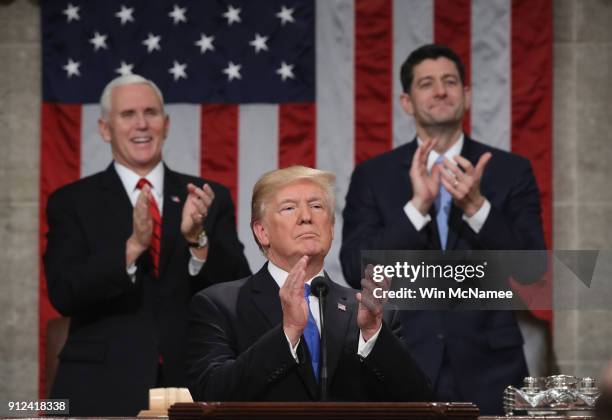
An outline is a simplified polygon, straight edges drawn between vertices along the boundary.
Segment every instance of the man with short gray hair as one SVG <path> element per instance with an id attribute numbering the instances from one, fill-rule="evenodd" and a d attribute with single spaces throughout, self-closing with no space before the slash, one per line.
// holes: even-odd
<path id="1" fill-rule="evenodd" d="M 49 228 L 47 249 L 44 258 L 49 297 L 54 306 L 61 314 L 71 317 L 69 336 L 59 356 L 60 363 L 50 397 L 70 399 L 70 416 L 133 416 L 147 407 L 148 389 L 156 387 L 186 387 L 185 354 L 186 307 L 193 294 L 211 284 L 241 277 L 250 273 L 235 227 L 234 207 L 228 189 L 216 183 L 171 171 L 162 161 L 162 150 L 169 128 L 169 118 L 164 109 L 162 94 L 153 82 L 137 75 L 117 77 L 106 86 L 101 98 L 101 116 L 98 123 L 101 136 L 112 148 L 113 161 L 106 170 L 60 188 L 49 197 L 47 215 Z"/>

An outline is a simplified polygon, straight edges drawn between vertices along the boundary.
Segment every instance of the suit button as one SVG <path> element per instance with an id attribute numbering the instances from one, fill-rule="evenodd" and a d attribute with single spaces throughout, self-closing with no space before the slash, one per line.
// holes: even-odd
<path id="1" fill-rule="evenodd" d="M 445 339 L 445 335 L 441 333 L 439 333 L 438 332 L 437 337 L 439 340 L 443 340 Z"/>

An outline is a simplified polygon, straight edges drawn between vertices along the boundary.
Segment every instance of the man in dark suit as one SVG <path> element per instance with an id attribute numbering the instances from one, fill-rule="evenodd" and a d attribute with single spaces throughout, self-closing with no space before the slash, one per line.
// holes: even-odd
<path id="1" fill-rule="evenodd" d="M 47 207 L 49 229 L 47 248 L 44 259 L 49 296 L 54 307 L 62 314 L 71 317 L 69 336 L 59 356 L 60 362 L 50 398 L 70 398 L 70 414 L 77 416 L 133 416 L 148 406 L 148 390 L 155 387 L 186 386 L 185 334 L 188 304 L 194 293 L 211 284 L 248 275 L 250 271 L 235 229 L 234 208 L 228 190 L 219 184 L 172 171 L 162 162 L 162 148 L 170 121 L 164 111 L 162 94 L 152 82 L 136 75 L 118 77 L 107 85 L 101 98 L 102 114 L 98 125 L 103 139 L 111 145 L 114 161 L 106 170 L 61 188 L 50 196 Z"/>
<path id="2" fill-rule="evenodd" d="M 321 365 L 319 299 L 309 294 L 310 283 L 316 276 L 326 276 L 322 268 L 333 237 L 334 210 L 333 177 L 331 173 L 304 167 L 296 166 L 267 173 L 256 184 L 253 192 L 251 226 L 257 242 L 268 261 L 258 273 L 244 279 L 213 286 L 197 294 L 193 299 L 189 333 L 189 374 L 192 393 L 197 400 L 274 401 L 314 401 L 321 400 L 320 383 L 323 372 Z M 364 282 L 363 294 L 328 282 L 329 290 L 324 311 L 328 357 L 328 400 L 343 401 L 418 401 L 431 398 L 426 378 L 415 365 L 401 339 L 401 331 L 396 312 L 387 312 L 383 315 L 382 301 L 373 299 L 372 291 L 374 284 L 370 275 Z"/>
<path id="3" fill-rule="evenodd" d="M 354 287 L 359 287 L 360 271 L 360 251 L 365 250 L 523 250 L 545 249 L 541 224 L 539 192 L 528 160 L 474 141 L 462 132 L 462 119 L 471 102 L 470 90 L 464 83 L 463 67 L 456 53 L 441 45 L 426 45 L 414 51 L 402 65 L 401 78 L 404 92 L 399 99 L 404 110 L 414 117 L 417 132 L 415 140 L 357 166 L 352 176 L 345 207 L 341 261 L 346 280 Z M 509 385 L 520 385 L 527 372 L 522 346 L 523 340 L 513 312 L 504 311 L 452 312 L 428 311 L 401 311 L 403 326 L 413 357 L 431 380 L 438 400 L 474 401 L 484 414 L 502 413 L 502 390 Z M 545 265 L 539 261 L 528 270 L 506 273 L 523 282 L 536 281 Z"/>

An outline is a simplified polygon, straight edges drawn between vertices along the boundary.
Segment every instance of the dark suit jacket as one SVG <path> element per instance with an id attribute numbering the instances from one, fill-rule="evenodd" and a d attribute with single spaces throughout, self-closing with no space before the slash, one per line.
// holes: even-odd
<path id="1" fill-rule="evenodd" d="M 69 337 L 59 356 L 60 363 L 50 398 L 70 398 L 70 415 L 86 416 L 132 416 L 148 406 L 148 390 L 160 382 L 166 386 L 186 386 L 185 341 L 188 304 L 194 293 L 216 282 L 232 280 L 248 275 L 250 271 L 235 229 L 234 207 L 228 190 L 219 184 L 174 172 L 165 167 L 160 266 L 160 278 L 151 278 L 152 262 L 148 252 L 143 253 L 137 261 L 136 280 L 133 284 L 126 272 L 125 244 L 132 231 L 133 207 L 114 168 L 111 164 L 105 171 L 60 188 L 49 197 L 47 211 L 49 229 L 47 249 L 44 259 L 49 298 L 60 313 L 71 317 Z M 182 209 L 187 195 L 186 186 L 189 181 L 200 186 L 207 181 L 216 194 L 204 225 L 210 240 L 210 252 L 206 263 L 198 275 L 193 277 L 188 274 L 189 250 L 180 230 Z M 164 361 L 158 371 L 158 362 L 160 354 Z"/>
<path id="2" fill-rule="evenodd" d="M 282 314 L 278 285 L 270 275 L 266 264 L 258 273 L 245 279 L 213 286 L 197 294 L 192 301 L 188 344 L 189 374 L 192 393 L 196 399 L 210 401 L 315 401 L 319 399 L 318 387 L 312 369 L 308 349 L 302 336 L 297 352 L 299 363 L 294 360 L 282 327 Z M 355 291 L 332 283 L 327 299 L 327 305 L 324 316 L 327 330 L 329 386 L 329 399 L 335 401 L 427 401 L 431 396 L 426 378 L 415 365 L 401 340 L 401 328 L 395 311 L 387 313 L 380 333 L 371 353 L 363 360 L 357 354 L 359 331 L 356 321 L 356 305 Z"/>
<path id="3" fill-rule="evenodd" d="M 478 404 L 483 414 L 500 413 L 502 409 L 502 391 L 508 385 L 520 385 L 527 372 L 522 348 L 523 340 L 513 313 L 507 311 L 449 312 L 425 311 L 401 311 L 407 341 L 415 359 L 435 385 L 442 365 L 444 352 L 448 355 L 451 369 L 459 389 L 456 399 L 472 401 Z M 402 209 L 413 196 L 409 174 L 411 162 L 418 143 L 414 141 L 365 162 L 354 169 L 344 211 L 343 241 L 340 256 L 345 278 L 353 287 L 360 288 L 360 250 L 432 250 L 441 249 L 435 217 L 421 231 L 417 231 Z M 481 182 L 481 191 L 491 204 L 491 210 L 480 232 L 476 234 L 462 218 L 462 211 L 453 205 L 450 212 L 447 250 L 524 250 L 545 249 L 540 214 L 540 201 L 539 192 L 528 160 L 474 141 L 466 136 L 461 154 L 474 165 L 486 151 L 493 154 L 484 172 Z M 545 262 L 537 260 L 535 264 L 523 264 L 506 274 L 526 283 L 538 279 L 545 269 Z"/>

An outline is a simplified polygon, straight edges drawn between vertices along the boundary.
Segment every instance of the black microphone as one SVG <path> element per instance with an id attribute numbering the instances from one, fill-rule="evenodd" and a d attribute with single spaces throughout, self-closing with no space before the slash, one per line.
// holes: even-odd
<path id="1" fill-rule="evenodd" d="M 321 401 L 327 401 L 327 382 L 328 378 L 327 365 L 327 354 L 325 324 L 324 320 L 325 298 L 329 291 L 329 286 L 327 278 L 322 276 L 320 276 L 313 279 L 311 283 L 311 294 L 319 298 L 319 312 L 321 333 L 320 346 L 320 387 Z"/>

